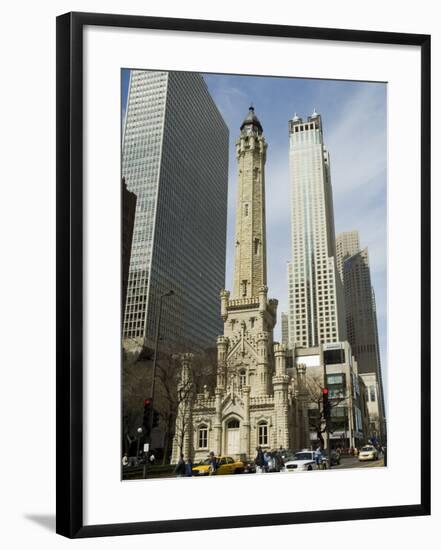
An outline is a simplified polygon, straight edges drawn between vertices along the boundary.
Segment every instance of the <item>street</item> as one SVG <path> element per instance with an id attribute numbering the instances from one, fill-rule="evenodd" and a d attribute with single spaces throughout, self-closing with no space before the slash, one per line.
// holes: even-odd
<path id="1" fill-rule="evenodd" d="M 384 459 L 380 458 L 374 461 L 359 461 L 358 457 L 348 456 L 350 457 L 342 457 L 339 465 L 332 466 L 332 469 L 343 469 L 354 468 L 375 467 L 384 467 Z"/>

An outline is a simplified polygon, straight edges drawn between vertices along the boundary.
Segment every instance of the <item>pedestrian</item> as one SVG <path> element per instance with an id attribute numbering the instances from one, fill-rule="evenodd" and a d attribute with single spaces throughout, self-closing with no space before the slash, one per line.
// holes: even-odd
<path id="1" fill-rule="evenodd" d="M 318 470 L 322 468 L 322 464 L 323 456 L 322 451 L 320 445 L 317 446 L 315 453 L 315 459 Z"/>
<path id="2" fill-rule="evenodd" d="M 150 465 L 153 466 L 153 465 L 155 461 L 155 456 L 153 452 L 152 452 L 149 458 Z"/>
<path id="3" fill-rule="evenodd" d="M 211 451 L 209 455 L 209 467 L 210 465 L 209 475 L 214 475 L 216 472 L 218 464 L 215 456 L 213 451 Z"/>
<path id="4" fill-rule="evenodd" d="M 127 453 L 124 453 L 122 460 L 122 464 L 123 466 L 127 466 L 129 464 L 128 455 Z"/>
<path id="5" fill-rule="evenodd" d="M 260 446 L 255 448 L 257 453 L 255 459 L 256 469 L 256 473 L 263 473 L 264 471 L 265 460 L 264 459 L 264 455 L 261 447 Z"/>
<path id="6" fill-rule="evenodd" d="M 265 451 L 264 454 L 264 470 L 267 474 L 272 468 L 272 459 L 271 454 L 267 451 Z"/>
<path id="7" fill-rule="evenodd" d="M 183 477 L 185 474 L 185 466 L 184 455 L 181 453 L 177 464 L 175 468 L 175 473 L 177 477 Z"/>
<path id="8" fill-rule="evenodd" d="M 193 471 L 192 473 L 193 465 L 191 457 L 187 457 L 187 459 L 185 462 L 185 476 L 188 477 L 192 477 L 193 473 Z"/>

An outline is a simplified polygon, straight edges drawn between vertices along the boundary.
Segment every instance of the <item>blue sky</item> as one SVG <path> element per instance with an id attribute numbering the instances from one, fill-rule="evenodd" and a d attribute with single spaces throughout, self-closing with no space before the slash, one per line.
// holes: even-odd
<path id="1" fill-rule="evenodd" d="M 230 131 L 229 181 L 226 288 L 232 288 L 232 279 L 236 186 L 235 141 L 251 102 L 262 124 L 268 147 L 266 169 L 266 204 L 268 271 L 269 296 L 279 300 L 279 313 L 287 310 L 288 303 L 286 265 L 291 256 L 289 194 L 288 139 L 288 121 L 296 113 L 302 117 L 312 114 L 314 107 L 322 116 L 325 143 L 330 153 L 336 233 L 355 229 L 359 230 L 361 246 L 369 249 L 372 283 L 376 293 L 380 347 L 383 370 L 386 376 L 387 332 L 387 119 L 387 84 L 345 81 L 205 74 L 204 79 Z M 128 71 L 123 71 L 122 101 L 124 112 L 127 94 Z M 280 339 L 280 322 L 275 332 L 275 338 Z"/>

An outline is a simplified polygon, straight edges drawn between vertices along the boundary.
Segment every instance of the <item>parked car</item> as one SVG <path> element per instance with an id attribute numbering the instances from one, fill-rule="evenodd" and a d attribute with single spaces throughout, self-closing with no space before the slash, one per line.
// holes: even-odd
<path id="1" fill-rule="evenodd" d="M 378 452 L 376 448 L 372 445 L 367 445 L 365 446 L 364 446 L 360 449 L 358 457 L 359 461 L 370 460 L 377 460 L 378 458 Z"/>
<path id="2" fill-rule="evenodd" d="M 332 450 L 331 453 L 331 466 L 339 465 L 340 463 L 341 457 L 340 453 L 335 450 Z M 327 452 L 323 453 L 323 459 L 326 464 L 327 464 L 328 461 Z"/>
<path id="3" fill-rule="evenodd" d="M 254 461 L 249 461 L 244 463 L 244 469 L 243 473 L 249 474 L 254 473 L 256 473 L 256 466 Z"/>
<path id="4" fill-rule="evenodd" d="M 292 472 L 309 471 L 318 469 L 318 466 L 316 462 L 317 454 L 315 451 L 307 450 L 303 450 L 291 455 L 286 455 L 284 467 L 284 472 Z"/>
<path id="5" fill-rule="evenodd" d="M 281 456 L 280 451 L 277 450 L 273 451 L 269 451 L 270 459 L 268 463 L 268 472 L 280 472 L 284 467 L 284 461 Z"/>
<path id="6" fill-rule="evenodd" d="M 217 468 L 215 472 L 216 475 L 235 474 L 242 473 L 244 472 L 245 466 L 243 462 L 239 460 L 235 460 L 231 457 L 227 456 L 217 457 Z M 210 471 L 210 457 L 202 461 L 197 465 L 192 468 L 193 475 L 209 475 Z"/>

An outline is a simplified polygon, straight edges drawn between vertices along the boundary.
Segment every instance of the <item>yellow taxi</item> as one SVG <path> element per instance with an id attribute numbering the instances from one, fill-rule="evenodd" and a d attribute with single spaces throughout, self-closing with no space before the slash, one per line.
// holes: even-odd
<path id="1" fill-rule="evenodd" d="M 219 457 L 216 457 L 217 465 L 216 471 L 214 473 L 215 475 L 236 474 L 243 473 L 245 466 L 243 462 L 239 460 L 235 460 L 231 457 L 227 456 L 223 456 Z M 209 475 L 211 467 L 210 466 L 211 459 L 207 458 L 192 468 L 192 472 L 194 476 L 198 476 Z"/>

